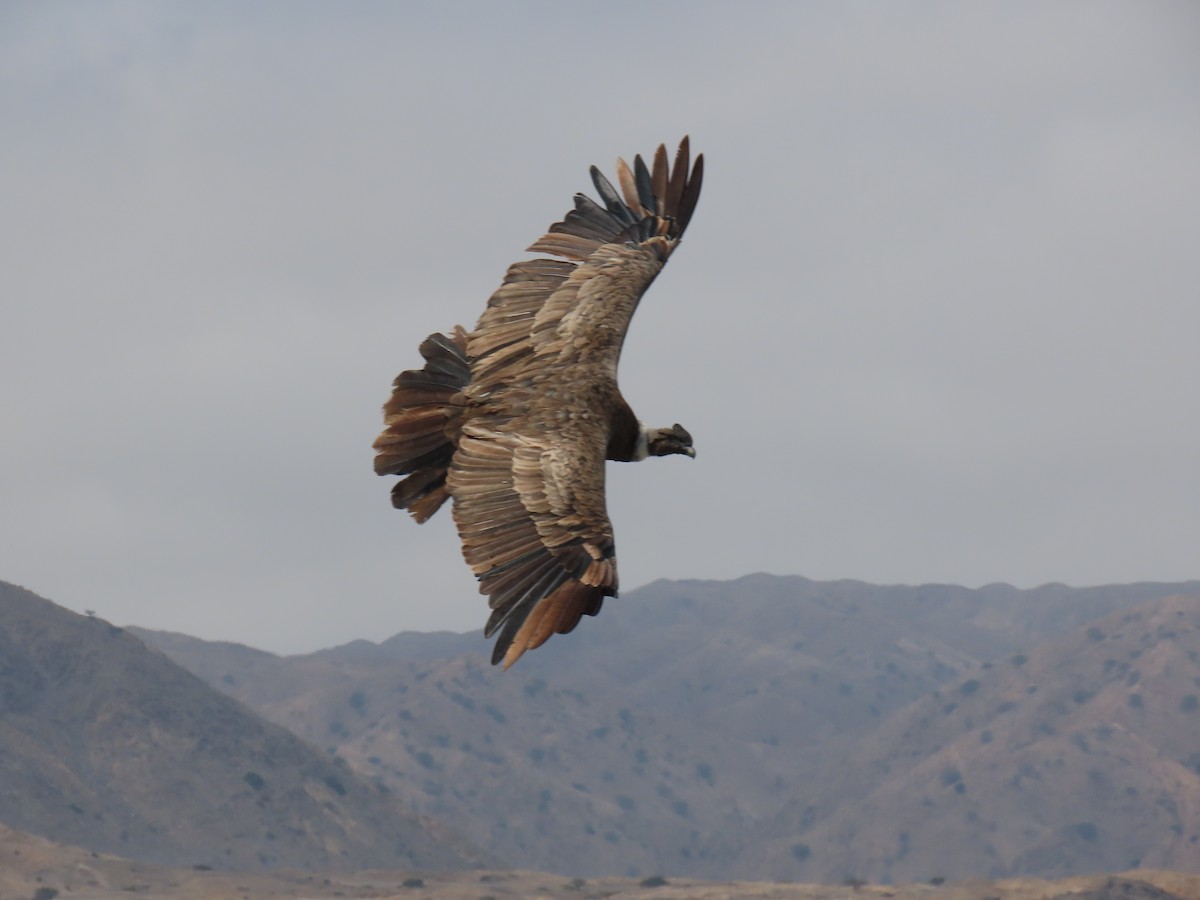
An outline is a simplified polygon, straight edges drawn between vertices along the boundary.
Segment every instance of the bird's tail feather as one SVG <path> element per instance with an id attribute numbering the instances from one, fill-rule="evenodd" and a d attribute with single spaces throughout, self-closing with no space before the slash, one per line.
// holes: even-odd
<path id="1" fill-rule="evenodd" d="M 391 489 L 394 507 L 405 509 L 419 522 L 424 522 L 438 510 L 449 496 L 446 487 L 447 471 L 458 442 L 461 427 L 464 401 L 461 393 L 471 377 L 466 355 L 467 333 L 457 325 L 452 335 L 433 334 L 419 346 L 426 365 L 422 369 L 402 372 L 394 381 L 392 395 L 384 407 L 385 428 L 373 445 L 376 452 L 374 467 L 377 474 L 407 475 Z"/>

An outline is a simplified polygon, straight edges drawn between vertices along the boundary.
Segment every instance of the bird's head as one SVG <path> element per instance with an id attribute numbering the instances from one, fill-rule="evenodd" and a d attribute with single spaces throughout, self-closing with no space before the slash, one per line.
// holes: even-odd
<path id="1" fill-rule="evenodd" d="M 663 456 L 675 454 L 682 454 L 694 458 L 696 454 L 693 445 L 693 439 L 689 432 L 678 423 L 668 428 L 649 429 L 647 433 L 647 456 Z"/>

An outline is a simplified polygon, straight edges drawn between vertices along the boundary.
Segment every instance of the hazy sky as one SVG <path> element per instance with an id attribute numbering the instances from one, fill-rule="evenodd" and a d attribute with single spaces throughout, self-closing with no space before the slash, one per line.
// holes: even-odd
<path id="1" fill-rule="evenodd" d="M 690 428 L 699 455 L 609 466 L 609 500 L 626 590 L 660 577 L 730 578 L 755 571 L 887 582 L 1095 583 L 1200 578 L 1200 4 L 1188 3 L 737 3 L 404 3 L 38 2 L 0 3 L 0 405 L 4 418 L 0 500 L 0 578 L 107 619 L 294 652 L 410 629 L 479 629 L 486 614 L 446 511 L 422 527 L 389 507 L 389 480 L 373 475 L 371 447 L 392 377 L 420 361 L 415 347 L 428 332 L 474 322 L 506 267 L 589 186 L 587 170 L 689 135 L 708 161 L 704 194 L 685 241 L 637 313 L 621 366 L 623 391 L 644 420 Z"/>

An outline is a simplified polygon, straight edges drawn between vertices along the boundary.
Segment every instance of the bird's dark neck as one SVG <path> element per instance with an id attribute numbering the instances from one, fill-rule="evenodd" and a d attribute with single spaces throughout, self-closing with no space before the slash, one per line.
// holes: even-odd
<path id="1" fill-rule="evenodd" d="M 646 438 L 642 425 L 624 399 L 620 398 L 611 418 L 610 432 L 606 453 L 606 459 L 617 461 L 636 461 L 646 458 Z"/>

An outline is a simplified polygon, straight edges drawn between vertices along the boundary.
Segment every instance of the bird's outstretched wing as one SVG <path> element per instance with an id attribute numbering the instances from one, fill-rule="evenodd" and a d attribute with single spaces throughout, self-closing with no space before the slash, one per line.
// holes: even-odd
<path id="1" fill-rule="evenodd" d="M 625 333 L 642 294 L 659 272 L 688 225 L 698 197 L 703 173 L 702 155 L 690 169 L 688 138 L 683 138 L 672 166 L 662 145 L 648 168 L 639 155 L 632 168 L 618 161 L 619 193 L 594 166 L 590 173 L 604 206 L 579 193 L 572 210 L 529 249 L 562 257 L 515 263 L 466 342 L 472 377 L 465 393 L 469 411 L 447 480 L 465 556 L 493 610 L 484 634 L 499 633 L 492 660 L 507 665 L 554 634 L 571 631 L 584 614 L 594 615 L 617 588 L 615 549 L 604 497 L 605 462 L 614 421 L 633 418 L 616 385 L 616 369 Z"/>

